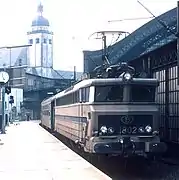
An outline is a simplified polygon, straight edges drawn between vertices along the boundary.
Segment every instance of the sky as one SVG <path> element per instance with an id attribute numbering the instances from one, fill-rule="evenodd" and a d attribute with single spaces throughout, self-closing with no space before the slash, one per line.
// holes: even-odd
<path id="1" fill-rule="evenodd" d="M 89 39 L 89 36 L 96 31 L 109 30 L 118 30 L 132 32 L 136 29 L 151 19 L 126 21 L 108 23 L 109 20 L 117 20 L 131 18 L 148 17 L 152 16 L 135 0 L 41 0 L 41 1 L 44 6 L 44 15 L 50 22 L 51 29 L 54 33 L 54 60 L 54 69 L 69 70 L 73 70 L 73 66 L 77 66 L 77 71 L 83 71 L 83 50 L 93 50 L 101 48 L 101 40 L 96 40 L 94 36 Z M 37 5 L 39 4 L 40 0 L 0 0 L 0 20 L 1 24 L 0 33 L 0 46 L 27 44 L 27 31 L 31 31 L 31 26 L 32 20 L 36 17 Z M 175 7 L 178 1 L 174 0 L 140 0 L 150 11 L 157 16 Z M 107 39 L 111 41 L 111 35 Z"/>

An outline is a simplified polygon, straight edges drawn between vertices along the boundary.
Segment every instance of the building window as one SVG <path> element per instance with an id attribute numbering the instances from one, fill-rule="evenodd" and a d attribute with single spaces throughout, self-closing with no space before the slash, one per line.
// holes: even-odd
<path id="1" fill-rule="evenodd" d="M 39 38 L 36 38 L 36 43 L 38 44 L 40 42 Z"/>
<path id="2" fill-rule="evenodd" d="M 50 38 L 49 40 L 49 44 L 52 44 L 52 40 Z"/>
<path id="3" fill-rule="evenodd" d="M 5 109 L 7 109 L 7 102 L 5 100 Z"/>
<path id="4" fill-rule="evenodd" d="M 19 59 L 19 66 L 23 65 L 22 64 L 22 59 Z"/>
<path id="5" fill-rule="evenodd" d="M 44 38 L 44 44 L 48 43 L 47 42 L 46 38 L 45 40 Z"/>
<path id="6" fill-rule="evenodd" d="M 33 39 L 30 39 L 29 42 L 29 44 L 33 44 Z"/>
<path id="7" fill-rule="evenodd" d="M 33 79 L 28 79 L 28 86 L 33 86 L 34 84 L 34 83 Z"/>

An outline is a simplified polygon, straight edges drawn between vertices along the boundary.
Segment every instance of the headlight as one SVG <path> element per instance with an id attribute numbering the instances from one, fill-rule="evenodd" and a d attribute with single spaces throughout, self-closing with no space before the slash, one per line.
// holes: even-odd
<path id="1" fill-rule="evenodd" d="M 102 126 L 100 129 L 102 133 L 107 133 L 107 129 L 108 130 L 106 126 Z"/>
<path id="2" fill-rule="evenodd" d="M 152 127 L 148 125 L 148 126 L 145 127 L 145 129 L 149 134 L 152 130 Z"/>
<path id="3" fill-rule="evenodd" d="M 144 127 L 140 127 L 139 130 L 140 133 L 144 133 L 145 131 Z"/>
<path id="4" fill-rule="evenodd" d="M 108 128 L 108 130 L 109 134 L 113 134 L 114 133 L 114 129 L 115 128 L 112 127 Z"/>
<path id="5" fill-rule="evenodd" d="M 123 79 L 130 80 L 132 77 L 133 76 L 129 73 L 125 73 L 123 77 L 125 78 Z"/>

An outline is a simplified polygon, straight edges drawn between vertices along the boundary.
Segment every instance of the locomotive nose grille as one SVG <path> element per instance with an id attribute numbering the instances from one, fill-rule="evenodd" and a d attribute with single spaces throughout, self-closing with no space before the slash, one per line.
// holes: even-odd
<path id="1" fill-rule="evenodd" d="M 150 135 L 152 134 L 152 130 L 150 132 L 150 126 L 152 129 L 153 122 L 153 116 L 151 115 L 99 115 L 98 118 L 98 132 L 100 132 L 101 127 L 104 126 L 108 129 L 111 127 L 114 129 L 114 133 L 112 135 Z M 106 134 L 104 135 L 109 135 L 106 131 Z M 147 129 L 149 130 L 146 130 Z"/>

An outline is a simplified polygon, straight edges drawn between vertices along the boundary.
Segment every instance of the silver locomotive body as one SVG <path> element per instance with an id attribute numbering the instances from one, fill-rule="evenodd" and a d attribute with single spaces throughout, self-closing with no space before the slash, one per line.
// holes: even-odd
<path id="1" fill-rule="evenodd" d="M 66 90 L 60 93 L 55 96 L 55 131 L 77 143 L 87 152 L 99 154 L 120 155 L 126 155 L 135 154 L 139 155 L 149 153 L 161 153 L 166 151 L 166 145 L 160 141 L 159 135 L 158 118 L 158 108 L 155 102 L 155 89 L 159 82 L 155 79 L 143 79 L 135 78 L 127 82 L 120 78 L 110 78 L 106 79 L 91 79 L 85 80 Z"/>

